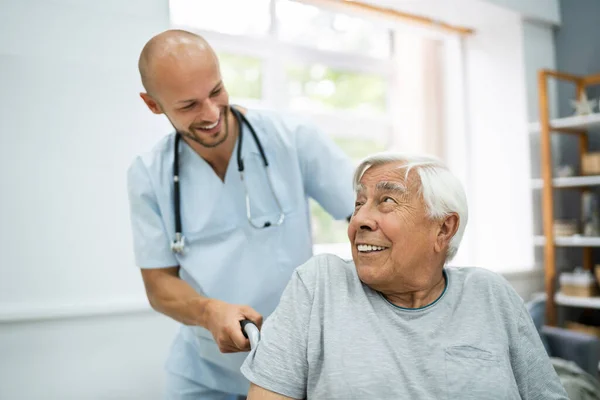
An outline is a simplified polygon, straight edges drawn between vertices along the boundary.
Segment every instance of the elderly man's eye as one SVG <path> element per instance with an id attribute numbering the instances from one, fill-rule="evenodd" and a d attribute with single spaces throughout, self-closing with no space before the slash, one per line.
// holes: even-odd
<path id="1" fill-rule="evenodd" d="M 392 198 L 387 196 L 382 199 L 382 202 L 387 203 L 396 203 L 396 201 Z"/>

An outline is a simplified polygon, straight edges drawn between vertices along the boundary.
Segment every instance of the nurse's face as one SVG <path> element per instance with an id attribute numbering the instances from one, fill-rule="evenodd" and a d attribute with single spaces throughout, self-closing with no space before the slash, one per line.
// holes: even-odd
<path id="1" fill-rule="evenodd" d="M 183 58 L 162 60 L 155 66 L 154 89 L 151 96 L 155 103 L 155 108 L 144 98 L 147 104 L 153 112 L 164 113 L 178 132 L 185 137 L 205 147 L 212 148 L 218 146 L 226 140 L 228 134 L 226 119 L 229 102 L 228 94 L 223 84 L 218 61 L 214 53 L 205 51 L 198 54 L 188 54 Z"/>

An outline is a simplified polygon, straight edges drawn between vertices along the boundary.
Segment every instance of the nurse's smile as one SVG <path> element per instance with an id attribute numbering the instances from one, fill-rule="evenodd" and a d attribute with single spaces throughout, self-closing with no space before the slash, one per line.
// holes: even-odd
<path id="1" fill-rule="evenodd" d="M 211 124 L 199 125 L 193 125 L 192 128 L 194 131 L 200 134 L 207 135 L 216 136 L 220 131 L 223 124 L 223 112 L 221 112 L 217 121 Z"/>

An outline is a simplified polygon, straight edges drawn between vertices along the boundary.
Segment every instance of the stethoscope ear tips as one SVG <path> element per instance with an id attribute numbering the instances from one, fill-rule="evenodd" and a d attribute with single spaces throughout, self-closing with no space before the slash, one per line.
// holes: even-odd
<path id="1" fill-rule="evenodd" d="M 267 222 L 266 221 L 264 225 L 265 229 L 266 227 L 270 227 L 271 225 L 272 224 L 268 221 Z"/>

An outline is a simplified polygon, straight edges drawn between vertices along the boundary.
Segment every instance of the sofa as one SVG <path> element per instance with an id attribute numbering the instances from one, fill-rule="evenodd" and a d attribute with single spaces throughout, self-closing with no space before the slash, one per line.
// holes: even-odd
<path id="1" fill-rule="evenodd" d="M 545 326 L 545 298 L 541 296 L 527 303 L 526 305 L 549 356 L 553 358 L 557 358 L 573 362 L 589 375 L 598 379 L 599 375 L 600 353 L 600 339 L 595 336 L 562 328 Z"/>

